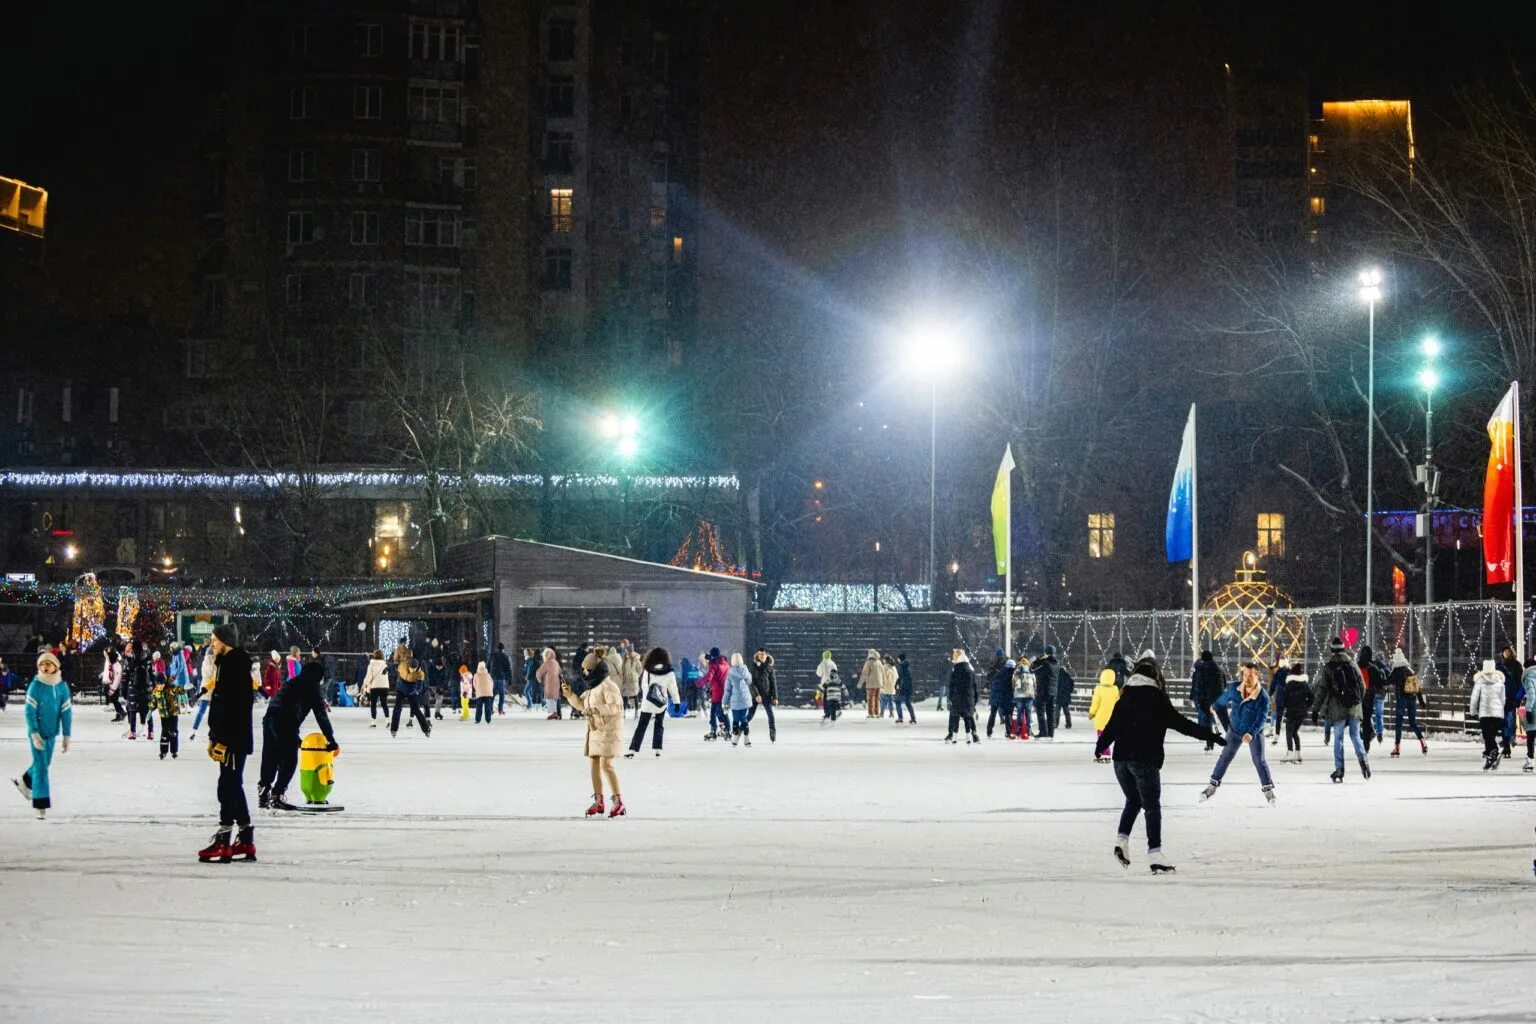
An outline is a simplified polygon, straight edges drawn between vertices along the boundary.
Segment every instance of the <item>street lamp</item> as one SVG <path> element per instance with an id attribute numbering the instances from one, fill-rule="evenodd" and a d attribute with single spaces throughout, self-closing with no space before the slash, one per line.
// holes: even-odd
<path id="1" fill-rule="evenodd" d="M 1424 489 L 1424 510 L 1421 529 L 1425 542 L 1425 595 L 1426 615 L 1432 614 L 1430 607 L 1433 602 L 1433 515 L 1437 500 L 1438 485 L 1437 474 L 1433 467 L 1433 394 L 1440 382 L 1440 374 L 1433 362 L 1443 350 L 1438 337 L 1428 336 L 1420 343 L 1420 350 L 1427 362 L 1418 372 L 1418 382 L 1425 396 L 1425 452 L 1424 463 L 1419 472 Z"/>
<path id="2" fill-rule="evenodd" d="M 1378 268 L 1366 268 L 1358 274 L 1359 296 L 1368 306 L 1368 425 L 1366 487 L 1365 610 L 1365 634 L 1367 643 L 1371 642 L 1372 594 L 1371 590 L 1372 572 L 1374 501 L 1374 438 L 1375 428 L 1374 405 L 1374 322 L 1376 306 L 1382 296 L 1382 274 Z"/>
<path id="3" fill-rule="evenodd" d="M 600 437 L 613 445 L 612 449 L 626 470 L 640 452 L 640 421 L 634 413 L 620 414 L 610 411 L 602 414 L 597 423 L 597 431 Z M 627 548 L 628 544 L 629 509 L 632 475 L 627 472 L 621 472 L 621 532 Z"/>
<path id="4" fill-rule="evenodd" d="M 929 610 L 935 608 L 936 580 L 936 455 L 937 383 L 958 363 L 959 343 L 957 332 L 951 324 L 930 320 L 916 325 L 908 336 L 905 348 L 905 363 L 910 374 L 927 378 L 930 385 L 930 531 L 928 555 Z"/>

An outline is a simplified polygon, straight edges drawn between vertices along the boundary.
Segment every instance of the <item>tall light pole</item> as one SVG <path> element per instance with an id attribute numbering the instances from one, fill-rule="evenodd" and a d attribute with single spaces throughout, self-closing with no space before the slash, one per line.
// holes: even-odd
<path id="1" fill-rule="evenodd" d="M 1439 373 L 1434 364 L 1442 349 L 1438 338 L 1431 336 L 1421 342 L 1421 353 L 1427 361 L 1417 378 L 1425 396 L 1425 449 L 1424 464 L 1421 470 L 1425 504 L 1423 533 L 1425 540 L 1425 595 L 1426 615 L 1431 614 L 1429 607 L 1433 602 L 1433 516 L 1438 496 L 1438 479 L 1433 464 L 1433 392 L 1440 382 Z"/>
<path id="2" fill-rule="evenodd" d="M 1375 308 L 1382 295 L 1381 272 L 1375 268 L 1369 268 L 1361 271 L 1358 277 L 1360 298 L 1368 305 L 1368 424 L 1366 488 L 1365 559 L 1365 643 L 1372 643 L 1372 577 L 1374 498 L 1374 440 L 1375 428 L 1374 405 L 1374 322 Z"/>
<path id="3" fill-rule="evenodd" d="M 930 385 L 930 514 L 927 577 L 929 591 L 928 604 L 930 610 L 934 609 L 937 590 L 936 561 L 936 452 L 937 430 L 937 386 L 941 377 L 954 366 L 958 358 L 958 343 L 955 331 L 949 326 L 934 322 L 920 324 L 907 338 L 905 359 L 909 372 L 915 375 L 926 377 Z"/>

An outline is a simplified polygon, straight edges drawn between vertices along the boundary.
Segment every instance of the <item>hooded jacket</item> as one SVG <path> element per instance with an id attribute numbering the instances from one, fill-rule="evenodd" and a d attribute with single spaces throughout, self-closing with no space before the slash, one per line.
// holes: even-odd
<path id="1" fill-rule="evenodd" d="M 865 691 L 881 689 L 883 676 L 882 664 L 877 651 L 870 650 L 861 668 L 858 679 L 858 686 Z"/>
<path id="2" fill-rule="evenodd" d="M 675 673 L 669 669 L 662 671 L 653 672 L 647 669 L 642 671 L 640 686 L 643 703 L 641 710 L 654 715 L 664 715 L 670 704 L 682 702 Z M 650 689 L 653 684 L 659 686 L 661 691 L 661 703 L 653 702 L 650 697 Z"/>
<path id="3" fill-rule="evenodd" d="M 495 682 L 484 662 L 478 665 L 473 677 L 473 692 L 476 699 L 494 696 L 495 690 Z"/>
<path id="4" fill-rule="evenodd" d="M 570 702 L 574 708 L 584 714 L 587 726 L 584 754 L 589 757 L 617 757 L 621 753 L 623 744 L 622 734 L 623 700 L 617 685 L 609 676 L 606 664 L 601 661 L 585 676 L 587 686 L 582 693 L 573 692 Z"/>
<path id="5" fill-rule="evenodd" d="M 748 711 L 754 704 L 750 672 L 744 664 L 731 666 L 726 677 L 723 703 L 732 711 Z"/>
<path id="6" fill-rule="evenodd" d="M 1226 687 L 1227 682 L 1225 674 L 1216 662 L 1201 657 L 1194 665 L 1191 682 L 1192 699 L 1197 708 L 1208 708 L 1219 698 Z"/>
<path id="7" fill-rule="evenodd" d="M 730 666 L 724 657 L 715 657 L 709 664 L 703 679 L 703 685 L 709 689 L 711 703 L 722 703 L 724 699 L 726 677 Z"/>
<path id="8" fill-rule="evenodd" d="M 1112 670 L 1107 668 L 1101 672 L 1100 678 L 1093 691 L 1090 703 L 1089 716 L 1097 730 L 1103 730 L 1107 725 L 1120 694 L 1120 688 L 1115 685 L 1115 676 Z"/>
<path id="9" fill-rule="evenodd" d="M 773 659 L 771 655 L 766 654 L 761 662 L 757 661 L 755 656 L 750 665 L 753 689 L 757 697 L 765 704 L 771 703 L 777 700 L 777 685 Z"/>
<path id="10" fill-rule="evenodd" d="M 1504 713 L 1509 713 L 1514 711 L 1520 706 L 1522 670 L 1518 662 L 1512 659 L 1501 659 L 1497 665 L 1503 678 L 1504 688 Z"/>
<path id="11" fill-rule="evenodd" d="M 1015 664 L 999 652 L 987 669 L 987 677 L 989 692 L 989 703 L 999 706 L 1005 703 L 1011 703 L 1013 695 L 1013 676 L 1017 673 Z"/>
<path id="12" fill-rule="evenodd" d="M 387 670 L 387 663 L 382 659 L 369 659 L 363 684 L 364 691 L 387 691 L 389 687 L 389 680 Z"/>
<path id="13" fill-rule="evenodd" d="M 897 662 L 897 695 L 904 699 L 910 699 L 914 691 L 914 682 L 910 665 L 905 656 L 899 656 Z"/>
<path id="14" fill-rule="evenodd" d="M 1276 708 L 1277 717 L 1283 713 L 1287 722 L 1298 725 L 1303 722 L 1313 702 L 1313 696 L 1309 681 L 1304 673 L 1293 671 L 1287 678 L 1283 693 L 1283 703 L 1277 701 Z"/>
<path id="15" fill-rule="evenodd" d="M 1505 680 L 1502 672 L 1496 670 L 1491 672 L 1479 671 L 1473 678 L 1473 686 L 1469 701 L 1469 713 L 1476 718 L 1502 718 L 1504 713 L 1505 699 Z"/>
<path id="16" fill-rule="evenodd" d="M 560 696 L 561 672 L 557 659 L 551 650 L 541 663 L 535 674 L 537 681 L 542 687 L 545 700 L 551 702 L 558 700 Z"/>
<path id="17" fill-rule="evenodd" d="M 1035 662 L 1031 670 L 1035 680 L 1037 698 L 1048 703 L 1055 702 L 1058 696 L 1060 668 L 1053 654 L 1047 654 Z"/>
<path id="18" fill-rule="evenodd" d="M 949 681 L 948 696 L 952 711 L 959 713 L 969 713 L 973 711 L 979 698 L 979 694 L 974 670 L 968 659 L 962 658 L 952 664 Z"/>
<path id="19" fill-rule="evenodd" d="M 1158 769 L 1163 766 L 1166 731 L 1170 729 L 1209 743 L 1220 743 L 1222 738 L 1179 714 L 1156 679 L 1143 672 L 1156 670 L 1138 664 L 1136 672 L 1128 678 L 1106 726 L 1096 742 L 1095 754 L 1100 757 L 1112 744 L 1114 761 L 1142 763 Z"/>

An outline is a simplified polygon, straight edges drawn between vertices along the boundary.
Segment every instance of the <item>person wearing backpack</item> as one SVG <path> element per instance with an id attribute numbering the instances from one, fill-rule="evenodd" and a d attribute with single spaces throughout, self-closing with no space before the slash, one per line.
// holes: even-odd
<path id="1" fill-rule="evenodd" d="M 1502 756 L 1500 745 L 1504 723 L 1505 681 L 1497 662 L 1490 659 L 1483 662 L 1481 670 L 1474 675 L 1468 713 L 1478 721 L 1484 745 L 1484 771 L 1496 770 Z"/>
<path id="2" fill-rule="evenodd" d="M 630 760 L 637 754 L 643 742 L 648 727 L 654 718 L 654 728 L 652 745 L 655 757 L 660 757 L 663 749 L 664 724 L 669 706 L 681 700 L 676 677 L 667 650 L 655 646 L 643 658 L 640 688 L 638 723 L 625 757 Z"/>
<path id="3" fill-rule="evenodd" d="M 1364 684 L 1361 674 L 1341 640 L 1335 638 L 1330 644 L 1329 657 L 1323 664 L 1313 689 L 1314 706 L 1322 720 L 1330 727 L 1333 740 L 1335 769 L 1330 777 L 1334 783 L 1342 783 L 1344 777 L 1343 742 L 1347 731 L 1364 779 L 1369 780 L 1371 773 L 1367 756 L 1361 740 L 1362 702 L 1364 698 Z"/>
<path id="4" fill-rule="evenodd" d="M 1395 723 L 1395 742 L 1390 757 L 1399 757 L 1405 713 L 1408 718 L 1410 727 L 1420 743 L 1422 753 L 1427 755 L 1427 745 L 1417 719 L 1417 708 L 1421 698 L 1421 684 L 1402 649 L 1398 648 L 1394 652 L 1387 684 L 1395 693 L 1394 715 Z"/>

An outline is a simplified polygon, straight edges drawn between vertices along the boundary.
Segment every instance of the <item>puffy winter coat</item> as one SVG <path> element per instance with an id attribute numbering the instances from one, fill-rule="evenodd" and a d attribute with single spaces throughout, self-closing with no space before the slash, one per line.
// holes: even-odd
<path id="1" fill-rule="evenodd" d="M 1364 683 L 1358 668 L 1345 652 L 1339 651 L 1324 662 L 1312 687 L 1313 704 L 1320 718 L 1326 722 L 1361 720 L 1364 699 L 1347 708 L 1333 690 L 1333 668 L 1341 665 L 1354 675 L 1357 686 L 1364 695 Z"/>
<path id="2" fill-rule="evenodd" d="M 478 666 L 473 678 L 473 694 L 475 698 L 492 697 L 495 692 L 495 683 L 488 669 Z"/>
<path id="3" fill-rule="evenodd" d="M 671 671 L 656 675 L 643 671 L 640 684 L 640 690 L 644 701 L 642 710 L 655 715 L 665 714 L 670 703 L 680 703 L 681 699 L 675 674 Z M 658 704 L 650 700 L 650 688 L 653 683 L 662 689 L 662 703 Z"/>
<path id="4" fill-rule="evenodd" d="M 622 729 L 623 699 L 617 684 L 604 673 L 600 682 L 595 682 L 583 693 L 573 693 L 570 699 L 573 707 L 584 714 L 587 726 L 584 754 L 589 757 L 618 757 L 623 748 Z"/>
<path id="5" fill-rule="evenodd" d="M 556 658 L 552 655 L 543 661 L 536 672 L 536 679 L 542 687 L 545 700 L 551 702 L 558 700 L 560 696 L 560 688 L 562 680 L 560 666 Z"/>
<path id="6" fill-rule="evenodd" d="M 751 682 L 751 674 L 745 665 L 735 665 L 730 668 L 727 675 L 722 703 L 731 710 L 749 710 L 754 704 Z"/>
<path id="7" fill-rule="evenodd" d="M 1034 699 L 1037 691 L 1035 677 L 1033 673 L 1022 667 L 1017 667 L 1013 673 L 1012 696 L 1016 699 Z"/>
<path id="8" fill-rule="evenodd" d="M 425 692 L 426 686 L 425 682 L 426 676 L 418 661 L 417 666 L 413 671 L 408 662 L 399 666 L 397 670 L 398 686 L 399 694 L 407 696 L 420 696 Z"/>
<path id="9" fill-rule="evenodd" d="M 729 668 L 728 663 L 725 658 L 721 657 L 711 661 L 704 676 L 702 685 L 709 689 L 711 703 L 722 703 L 724 699 L 725 683 Z"/>
<path id="10" fill-rule="evenodd" d="M 1067 707 L 1071 702 L 1075 689 L 1075 680 L 1065 668 L 1058 666 L 1057 671 L 1057 700 L 1058 706 Z"/>
<path id="11" fill-rule="evenodd" d="M 1101 674 L 1100 680 L 1094 689 L 1088 714 L 1096 729 L 1101 730 L 1105 728 L 1118 701 L 1120 690 L 1115 684 L 1115 674 L 1111 669 L 1105 669 Z"/>
<path id="12" fill-rule="evenodd" d="M 859 687 L 865 691 L 881 689 L 883 674 L 883 665 L 873 650 L 862 666 L 858 678 Z"/>
<path id="13" fill-rule="evenodd" d="M 1283 702 L 1276 705 L 1277 715 L 1283 713 L 1287 722 L 1299 724 L 1303 721 L 1313 702 L 1313 694 L 1305 673 L 1293 672 L 1287 678 L 1282 694 Z"/>
<path id="14" fill-rule="evenodd" d="M 1036 662 L 1031 670 L 1034 677 L 1037 698 L 1048 704 L 1055 701 L 1058 693 L 1060 668 L 1054 657 L 1047 656 Z"/>
<path id="15" fill-rule="evenodd" d="M 1215 662 L 1199 658 L 1194 666 L 1191 679 L 1192 699 L 1197 708 L 1209 708 L 1222 693 L 1226 685 L 1226 675 Z"/>
<path id="16" fill-rule="evenodd" d="M 774 662 L 771 655 L 766 655 L 763 661 L 753 660 L 749 667 L 752 678 L 752 684 L 755 695 L 764 703 L 771 703 L 777 700 L 777 694 L 776 673 L 774 667 Z"/>
<path id="17" fill-rule="evenodd" d="M 949 682 L 948 697 L 952 710 L 962 713 L 967 713 L 973 711 L 979 698 L 974 669 L 968 660 L 962 660 L 952 665 Z"/>
<path id="18" fill-rule="evenodd" d="M 368 661 L 363 684 L 364 691 L 387 691 L 389 687 L 389 681 L 386 660 L 375 658 Z"/>
<path id="19" fill-rule="evenodd" d="M 905 699 L 910 699 L 914 691 L 914 683 L 910 664 L 903 658 L 899 658 L 897 664 L 898 681 L 897 686 L 897 695 Z"/>
<path id="20" fill-rule="evenodd" d="M 1253 696 L 1244 700 L 1238 683 L 1232 683 L 1216 700 L 1214 706 L 1228 708 L 1230 712 L 1230 732 L 1240 736 L 1244 735 L 1261 736 L 1268 718 L 1270 701 L 1268 693 L 1260 685 Z"/>
<path id="21" fill-rule="evenodd" d="M 1520 693 L 1522 674 L 1521 666 L 1515 661 L 1512 659 L 1499 662 L 1499 669 L 1503 677 L 1505 698 L 1504 713 L 1513 712 L 1520 704 Z"/>
<path id="22" fill-rule="evenodd" d="M 1159 769 L 1163 766 L 1166 731 L 1170 728 L 1187 735 L 1213 744 L 1220 739 L 1215 734 L 1182 716 L 1173 707 L 1167 695 L 1154 679 L 1136 672 L 1128 678 L 1107 724 L 1097 741 L 1095 752 L 1098 757 L 1113 744 L 1113 759 L 1117 762 L 1137 762 Z"/>
<path id="23" fill-rule="evenodd" d="M 1504 713 L 1505 697 L 1505 679 L 1502 673 L 1496 670 L 1492 672 L 1479 671 L 1474 677 L 1469 703 L 1469 711 L 1475 718 L 1502 718 Z"/>
<path id="24" fill-rule="evenodd" d="M 1522 679 L 1522 685 L 1524 692 L 1523 702 L 1528 722 L 1536 715 L 1536 666 L 1525 670 Z"/>
<path id="25" fill-rule="evenodd" d="M 252 661 L 243 649 L 231 649 L 216 658 L 214 674 L 215 679 L 210 699 L 208 715 L 208 735 L 211 744 L 223 744 L 232 754 L 250 754 L 253 749 L 253 735 L 251 718 L 255 692 L 252 686 Z"/>
<path id="26" fill-rule="evenodd" d="M 998 706 L 1011 702 L 1013 694 L 1012 678 L 1017 672 L 1016 663 L 998 656 L 987 668 L 989 703 Z"/>
<path id="27" fill-rule="evenodd" d="M 838 671 L 838 667 L 834 660 L 825 657 L 817 666 L 816 673 L 819 683 L 825 685 L 832 672 Z"/>
<path id="28" fill-rule="evenodd" d="M 620 681 L 621 694 L 626 698 L 632 698 L 638 696 L 640 691 L 640 679 L 642 672 L 641 659 L 637 652 L 632 651 L 622 658 Z"/>
<path id="29" fill-rule="evenodd" d="M 896 693 L 897 683 L 897 668 L 892 664 L 883 663 L 880 691 L 883 696 L 892 696 Z"/>

